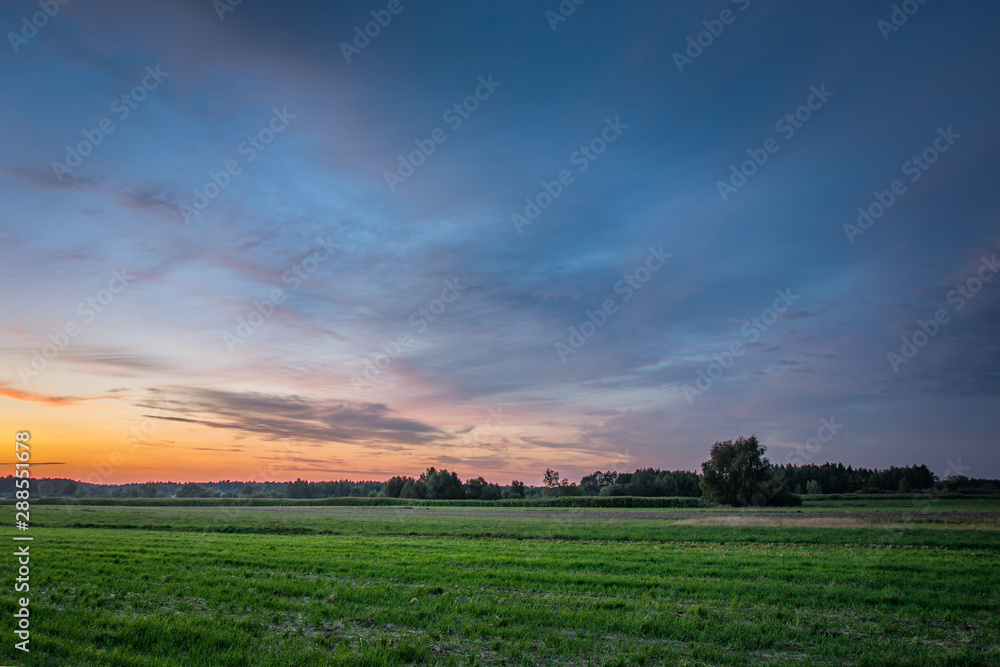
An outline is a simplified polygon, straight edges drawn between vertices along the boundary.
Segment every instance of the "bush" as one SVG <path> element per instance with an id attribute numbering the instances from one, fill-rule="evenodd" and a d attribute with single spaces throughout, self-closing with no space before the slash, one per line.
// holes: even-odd
<path id="1" fill-rule="evenodd" d="M 785 489 L 780 489 L 768 502 L 769 506 L 783 507 L 802 506 L 802 498 Z"/>

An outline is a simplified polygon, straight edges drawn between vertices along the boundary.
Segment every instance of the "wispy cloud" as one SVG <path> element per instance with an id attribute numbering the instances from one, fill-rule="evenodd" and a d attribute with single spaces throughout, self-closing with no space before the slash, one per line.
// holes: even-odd
<path id="1" fill-rule="evenodd" d="M 254 392 L 235 392 L 206 389 L 178 389 L 162 392 L 169 397 L 155 404 L 168 413 L 158 419 L 198 424 L 209 427 L 255 434 L 266 440 L 297 440 L 319 444 L 346 443 L 371 445 L 426 444 L 448 435 L 442 430 L 416 420 L 400 417 L 383 404 L 310 399 L 297 396 L 272 395 Z"/>
<path id="2" fill-rule="evenodd" d="M 5 383 L 0 383 L 0 397 L 4 397 L 16 400 L 31 402 L 49 405 L 58 406 L 74 405 L 85 401 L 96 400 L 95 398 L 81 398 L 70 396 L 54 396 L 25 390 L 17 388 Z"/>

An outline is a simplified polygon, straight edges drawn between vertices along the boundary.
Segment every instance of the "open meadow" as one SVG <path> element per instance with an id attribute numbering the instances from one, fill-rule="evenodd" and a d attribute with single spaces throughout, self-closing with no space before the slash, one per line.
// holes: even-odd
<path id="1" fill-rule="evenodd" d="M 32 650 L 28 657 L 3 643 L 4 664 L 141 666 L 346 665 L 995 665 L 1000 662 L 1000 502 L 943 500 L 916 509 L 904 501 L 845 508 L 841 502 L 811 503 L 799 510 L 264 506 L 228 507 L 38 505 L 32 508 L 31 585 Z M 15 602 L 7 595 L 3 617 L 10 624 Z"/>

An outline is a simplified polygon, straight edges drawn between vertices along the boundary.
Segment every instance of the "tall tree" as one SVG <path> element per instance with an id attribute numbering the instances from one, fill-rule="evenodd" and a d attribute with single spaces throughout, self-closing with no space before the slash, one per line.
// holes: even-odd
<path id="1" fill-rule="evenodd" d="M 518 480 L 513 480 L 510 485 L 510 488 L 506 492 L 506 496 L 510 498 L 525 498 L 525 487 L 524 483 Z"/>
<path id="2" fill-rule="evenodd" d="M 411 477 L 393 476 L 382 485 L 381 493 L 384 497 L 393 498 L 399 498 L 407 481 L 413 481 Z"/>
<path id="3" fill-rule="evenodd" d="M 465 487 L 466 497 L 470 499 L 484 499 L 484 492 L 490 484 L 481 476 L 474 479 L 470 479 L 465 482 Z"/>
<path id="4" fill-rule="evenodd" d="M 299 478 L 294 481 L 287 484 L 286 489 L 286 496 L 289 498 L 307 498 L 311 497 L 311 490 L 308 482 Z"/>
<path id="5" fill-rule="evenodd" d="M 438 471 L 431 466 L 421 476 L 418 482 L 423 482 L 426 486 L 426 499 L 461 499 L 465 497 L 465 490 L 456 473 L 450 472 L 445 469 Z"/>
<path id="6" fill-rule="evenodd" d="M 751 505 L 765 505 L 775 493 L 768 484 L 771 478 L 770 463 L 764 456 L 765 449 L 753 435 L 749 438 L 739 437 L 735 442 L 730 440 L 714 443 L 710 453 L 710 459 L 702 464 L 701 487 L 709 498 L 721 504 L 746 506 Z"/>
<path id="7" fill-rule="evenodd" d="M 411 478 L 406 481 L 403 486 L 400 493 L 400 497 L 406 499 L 419 499 L 423 498 L 422 492 L 427 486 L 422 482 L 417 483 Z"/>
<path id="8" fill-rule="evenodd" d="M 549 497 L 558 494 L 558 489 L 561 482 L 559 473 L 547 467 L 543 476 L 543 486 L 542 493 L 543 497 Z"/>

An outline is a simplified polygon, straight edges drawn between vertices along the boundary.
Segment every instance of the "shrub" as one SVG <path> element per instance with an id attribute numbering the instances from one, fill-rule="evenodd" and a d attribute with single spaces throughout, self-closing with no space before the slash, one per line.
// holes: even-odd
<path id="1" fill-rule="evenodd" d="M 774 496 L 769 499 L 768 505 L 771 506 L 783 507 L 792 506 L 802 506 L 802 498 L 785 489 L 780 489 Z"/>

